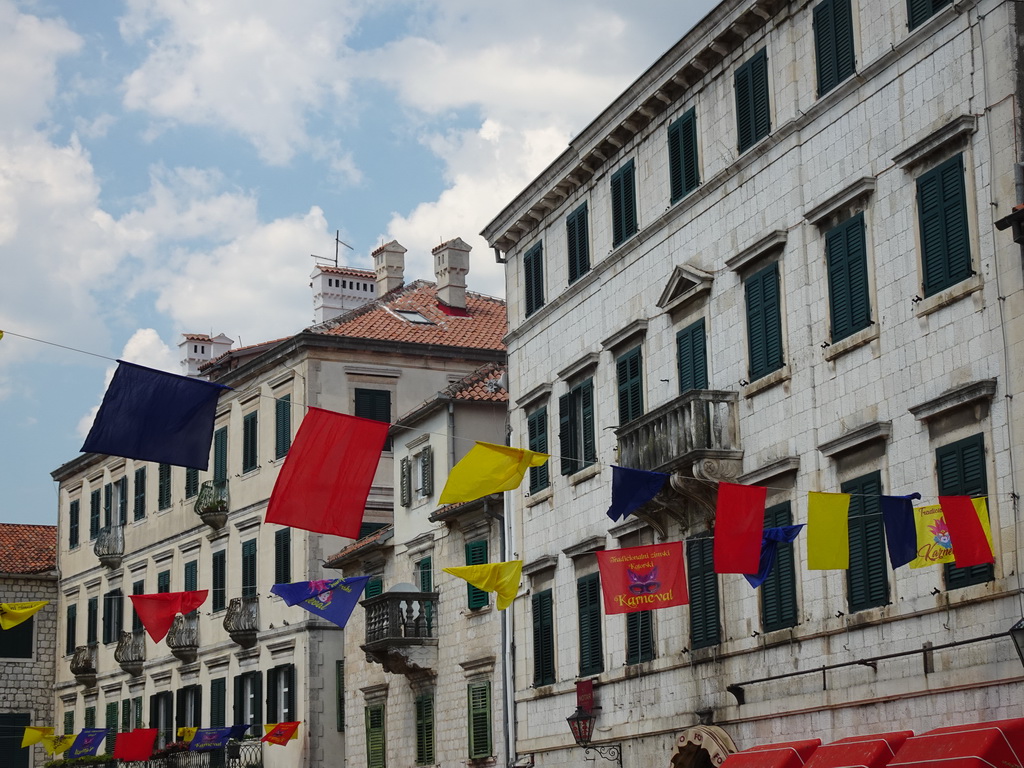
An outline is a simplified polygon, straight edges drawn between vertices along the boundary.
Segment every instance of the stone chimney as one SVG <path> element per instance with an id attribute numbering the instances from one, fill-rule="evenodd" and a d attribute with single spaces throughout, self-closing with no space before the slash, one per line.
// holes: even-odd
<path id="1" fill-rule="evenodd" d="M 404 285 L 404 256 L 407 250 L 397 242 L 393 240 L 372 252 L 376 277 L 377 295 L 381 296 Z"/>
<path id="2" fill-rule="evenodd" d="M 469 268 L 471 246 L 458 237 L 435 247 L 432 251 L 434 258 L 434 268 L 437 285 L 438 300 L 451 308 L 466 309 L 466 278 Z"/>
<path id="3" fill-rule="evenodd" d="M 375 299 L 377 286 L 373 270 L 348 267 L 337 267 L 326 265 L 316 265 L 310 277 L 310 285 L 313 295 L 314 322 L 319 325 Z"/>
<path id="4" fill-rule="evenodd" d="M 205 334 L 184 334 L 178 345 L 181 353 L 181 361 L 182 373 L 187 376 L 200 376 L 200 370 L 201 366 L 228 351 L 231 347 L 233 340 L 220 333 L 215 339 Z"/>

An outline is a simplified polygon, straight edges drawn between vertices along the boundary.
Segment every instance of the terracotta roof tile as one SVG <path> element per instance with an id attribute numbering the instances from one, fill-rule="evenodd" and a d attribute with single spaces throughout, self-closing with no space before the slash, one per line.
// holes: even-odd
<path id="1" fill-rule="evenodd" d="M 472 374 L 452 384 L 446 389 L 446 393 L 458 400 L 497 402 L 509 402 L 508 391 L 499 383 L 506 370 L 506 365 L 497 363 L 488 363 Z"/>
<path id="2" fill-rule="evenodd" d="M 0 524 L 0 572 L 28 574 L 47 572 L 56 568 L 57 526 L 16 524 Z"/>
<path id="3" fill-rule="evenodd" d="M 365 548 L 369 548 L 374 544 L 391 537 L 394 529 L 393 524 L 379 529 L 349 545 L 331 557 L 326 558 L 325 563 L 326 567 L 335 567 L 331 564 L 341 559 L 346 558 Z"/>
<path id="4" fill-rule="evenodd" d="M 374 270 L 343 266 L 318 265 L 321 273 L 351 276 L 372 281 L 376 281 L 376 274 Z"/>

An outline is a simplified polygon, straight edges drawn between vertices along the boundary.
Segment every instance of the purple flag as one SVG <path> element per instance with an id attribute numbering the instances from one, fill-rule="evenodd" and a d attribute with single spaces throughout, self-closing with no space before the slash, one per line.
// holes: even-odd
<path id="1" fill-rule="evenodd" d="M 283 598 L 289 606 L 299 605 L 306 610 L 344 628 L 370 576 L 359 576 L 345 579 L 322 580 L 287 584 L 274 584 L 270 591 Z"/>
<path id="2" fill-rule="evenodd" d="M 614 521 L 622 519 L 655 497 L 669 478 L 668 474 L 646 471 L 612 465 L 612 502 L 606 514 Z"/>
<path id="3" fill-rule="evenodd" d="M 104 739 L 107 733 L 105 729 L 88 728 L 82 730 L 77 736 L 73 744 L 65 753 L 65 757 L 70 758 L 74 758 L 86 756 L 96 756 L 99 745 Z"/>
<path id="4" fill-rule="evenodd" d="M 917 555 L 917 536 L 915 520 L 911 501 L 921 499 L 921 494 L 916 492 L 905 496 L 881 496 L 881 506 L 887 546 L 891 567 L 895 569 L 914 560 Z"/>
<path id="5" fill-rule="evenodd" d="M 225 746 L 230 737 L 232 728 L 199 728 L 189 745 L 189 751 L 205 751 L 219 749 Z"/>
<path id="6" fill-rule="evenodd" d="M 788 526 L 770 527 L 764 529 L 762 539 L 762 545 L 759 562 L 759 569 L 757 574 L 743 574 L 750 585 L 755 588 L 761 586 L 771 573 L 777 558 L 777 548 L 780 543 L 792 543 L 805 525 L 802 524 Z"/>

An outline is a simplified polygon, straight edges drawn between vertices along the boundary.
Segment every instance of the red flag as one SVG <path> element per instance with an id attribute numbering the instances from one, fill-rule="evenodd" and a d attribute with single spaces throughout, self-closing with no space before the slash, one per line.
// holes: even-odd
<path id="1" fill-rule="evenodd" d="M 200 606 L 207 598 L 208 590 L 186 592 L 162 593 L 130 596 L 136 613 L 144 627 L 155 642 L 160 642 L 167 634 L 177 613 L 188 613 Z"/>
<path id="2" fill-rule="evenodd" d="M 683 559 L 682 541 L 675 541 L 660 545 L 646 546 L 607 551 L 597 551 L 597 555 L 606 614 L 627 613 L 689 604 Z"/>
<path id="3" fill-rule="evenodd" d="M 297 730 L 299 726 L 299 722 L 283 722 L 275 725 L 260 741 L 284 746 Z"/>
<path id="4" fill-rule="evenodd" d="M 152 755 L 154 746 L 159 729 L 151 728 L 149 729 L 136 729 L 132 731 L 118 734 L 115 745 L 113 758 L 126 761 L 147 761 Z"/>
<path id="5" fill-rule="evenodd" d="M 316 532 L 357 539 L 362 522 L 365 505 L 389 427 L 387 423 L 310 407 L 298 431 L 277 479 L 269 501 L 265 521 Z"/>
<path id="6" fill-rule="evenodd" d="M 939 500 L 949 534 L 956 567 L 961 568 L 995 562 L 993 553 L 973 502 L 969 496 L 940 496 Z"/>
<path id="7" fill-rule="evenodd" d="M 759 566 L 765 512 L 766 488 L 720 482 L 718 489 L 713 551 L 715 573 L 758 574 Z"/>

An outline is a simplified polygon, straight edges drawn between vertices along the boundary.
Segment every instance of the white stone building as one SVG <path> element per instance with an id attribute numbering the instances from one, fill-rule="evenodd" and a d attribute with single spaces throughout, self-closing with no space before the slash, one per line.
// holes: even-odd
<path id="1" fill-rule="evenodd" d="M 183 361 L 208 378 L 231 388 L 220 397 L 208 472 L 85 453 L 52 473 L 59 483 L 60 651 L 55 690 L 58 723 L 68 732 L 95 725 L 114 733 L 140 726 L 161 728 L 161 741 L 173 740 L 176 728 L 301 720 L 299 739 L 285 747 L 269 747 L 261 754 L 265 765 L 335 765 L 344 755 L 340 674 L 344 648 L 341 629 L 298 608 L 289 608 L 269 590 L 274 583 L 324 578 L 323 559 L 349 540 L 263 523 L 270 494 L 307 405 L 388 422 L 485 363 L 504 359 L 505 306 L 500 300 L 465 291 L 465 270 L 451 281 L 441 269 L 438 284 L 419 281 L 403 285 L 403 247 L 391 242 L 374 253 L 379 276 L 369 301 L 289 338 L 229 351 L 203 362 L 203 339 L 189 335 L 182 344 Z M 128 594 L 207 589 L 211 595 L 197 613 L 178 618 L 166 639 L 157 645 L 136 625 Z M 366 506 L 363 528 L 366 533 L 392 522 L 392 450 L 388 444 L 379 463 Z M 468 261 L 469 247 L 458 239 L 436 247 L 435 258 Z M 259 755 L 257 748 L 242 758 L 253 762 Z M 205 340 L 207 350 L 226 336 Z"/>
<path id="2" fill-rule="evenodd" d="M 1014 174 L 1021 157 L 1021 4 L 997 1 L 725 0 L 573 139 L 569 147 L 482 232 L 506 265 L 512 444 L 555 453 L 548 479 L 509 502 L 528 575 L 516 604 L 515 746 L 521 764 L 564 765 L 581 759 L 564 720 L 576 709 L 576 681 L 595 682 L 596 744 L 620 744 L 626 768 L 668 763 L 692 725 L 714 722 L 742 749 L 766 742 L 930 728 L 1018 715 L 1022 665 L 1005 631 L 1021 617 L 1018 509 L 1024 440 L 1019 401 L 1024 360 L 1021 248 L 993 225 L 1024 199 Z M 806 522 L 808 491 L 851 493 L 849 570 L 809 570 L 806 535 L 799 537 L 764 588 L 753 591 L 741 576 L 713 573 L 710 539 L 718 480 L 767 486 L 767 523 Z M 889 569 L 877 495 L 914 493 L 935 505 L 938 494 L 988 495 L 995 566 Z M 691 605 L 644 614 L 604 615 L 594 551 L 685 539 Z M 641 512 L 618 525 L 609 523 L 610 464 L 672 472 L 671 488 Z"/>

